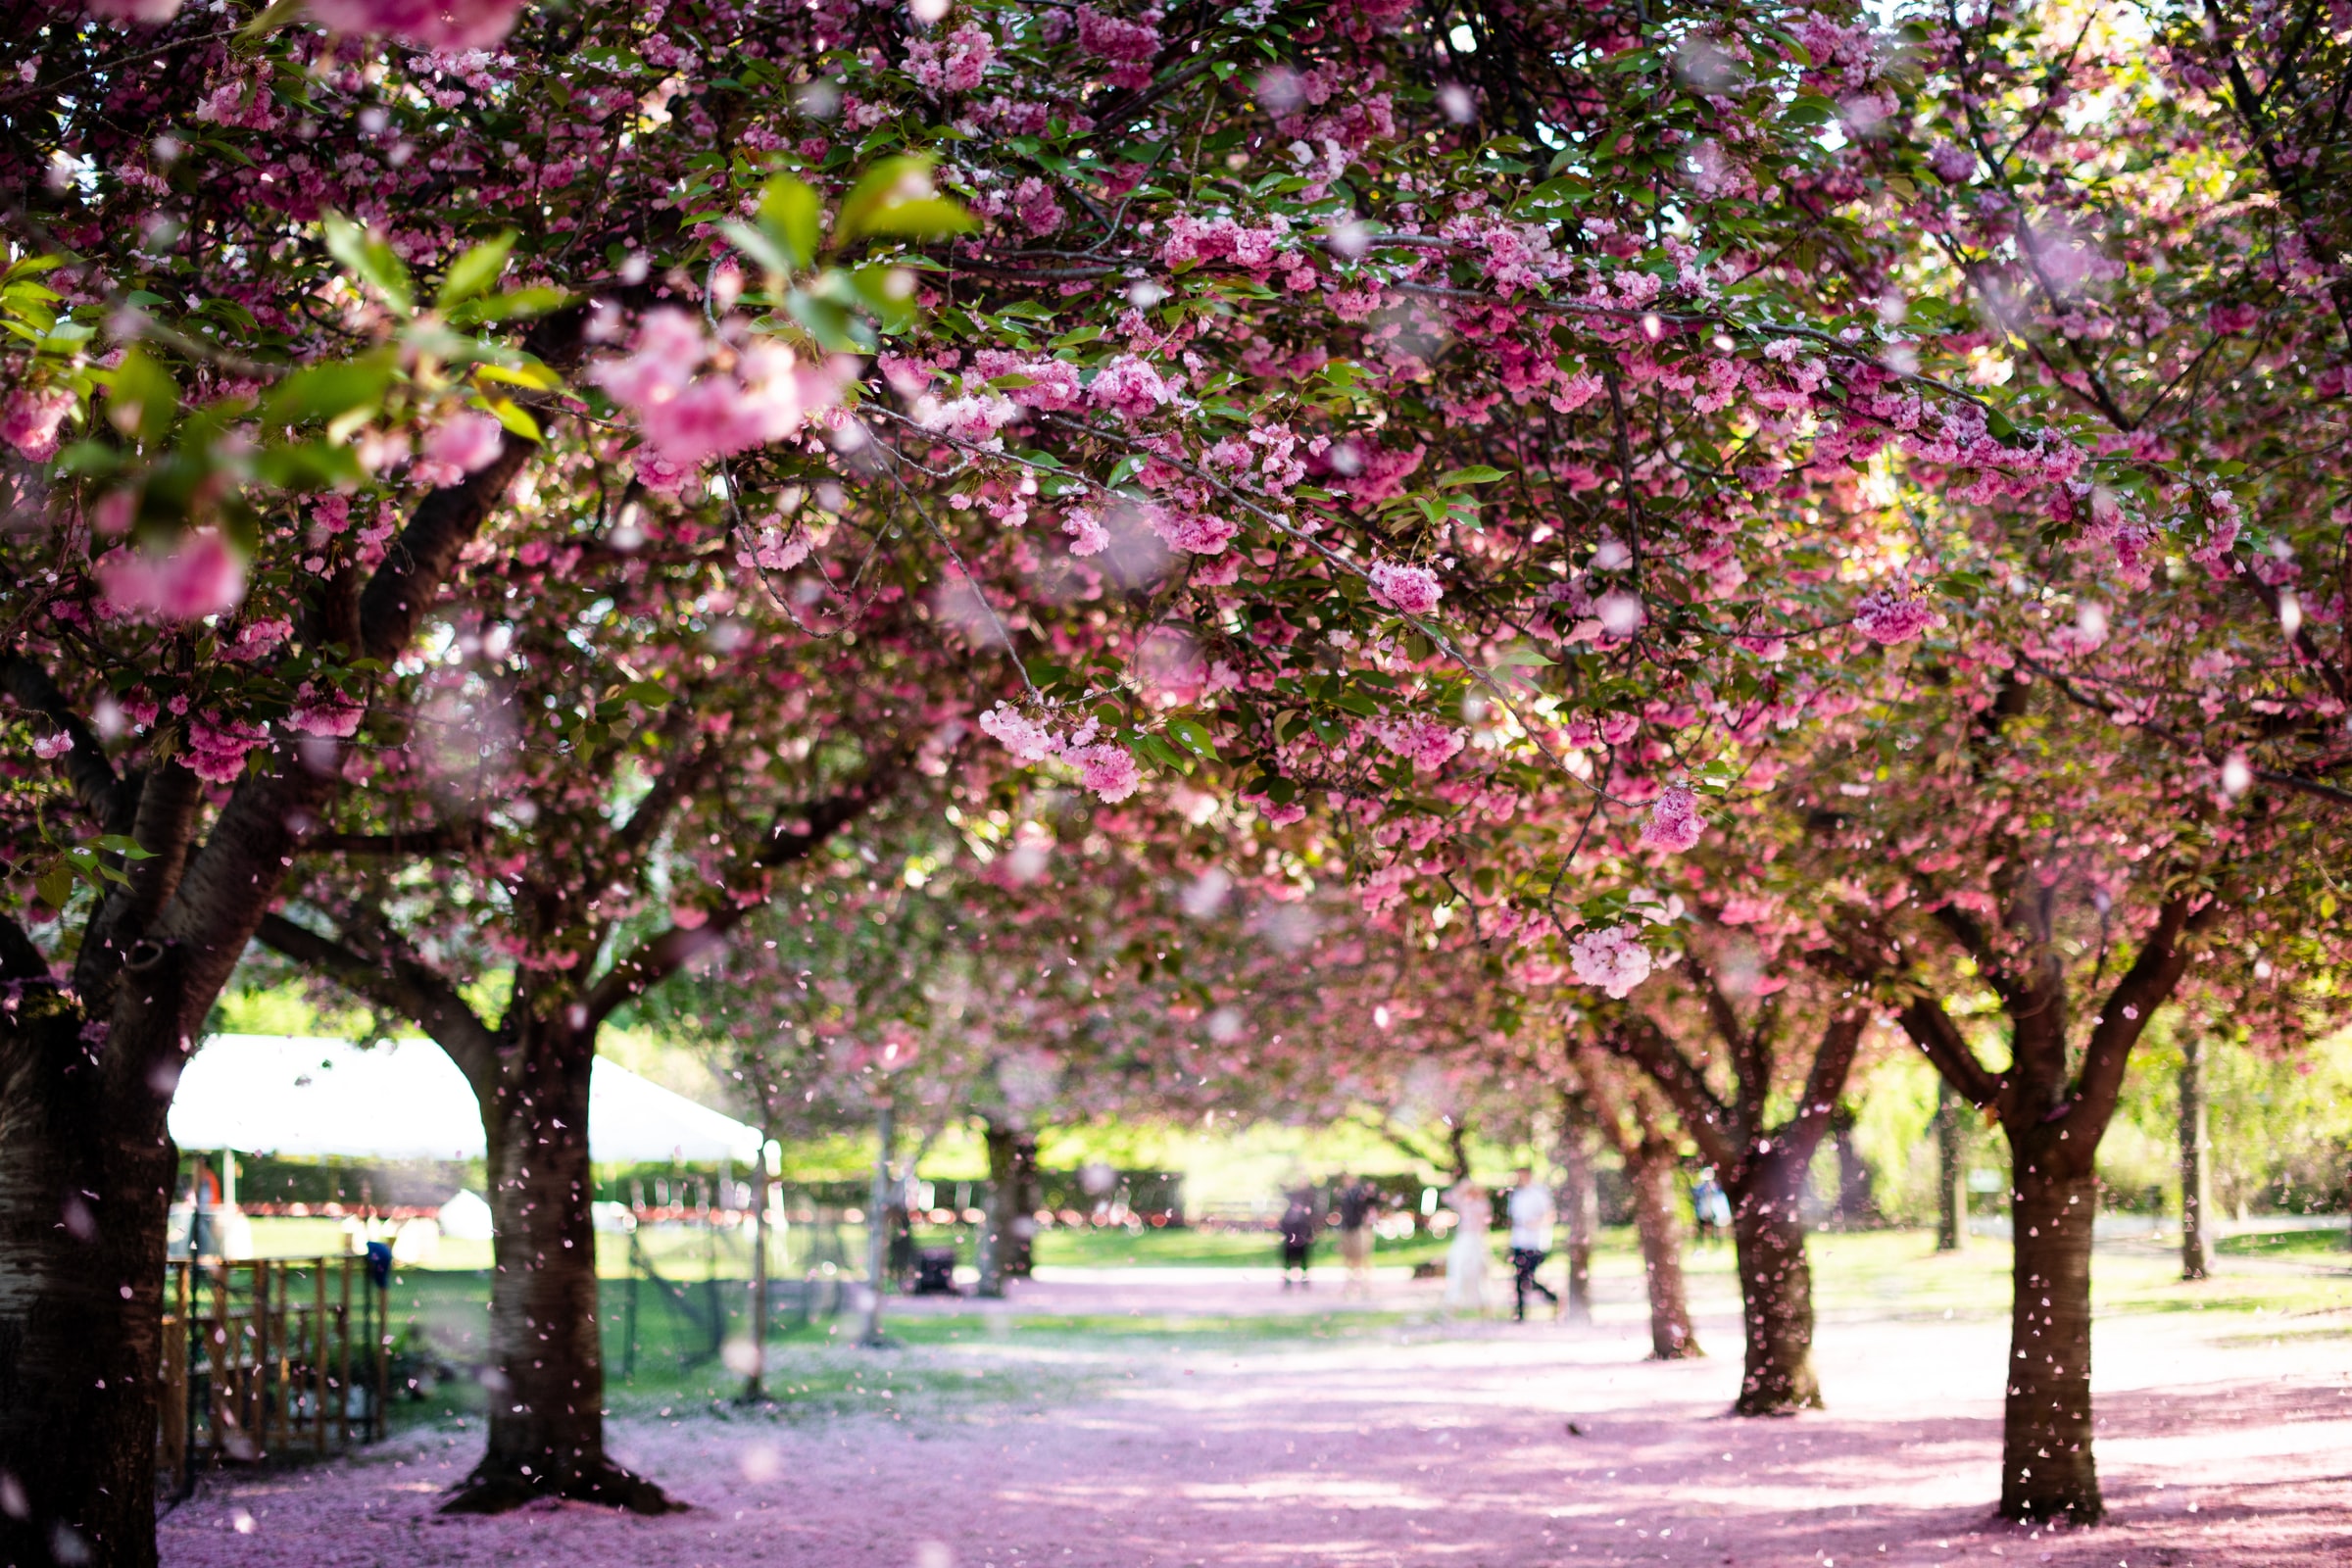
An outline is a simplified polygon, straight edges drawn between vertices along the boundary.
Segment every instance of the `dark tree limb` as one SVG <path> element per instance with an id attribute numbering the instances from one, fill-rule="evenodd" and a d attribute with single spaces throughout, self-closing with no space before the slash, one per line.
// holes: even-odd
<path id="1" fill-rule="evenodd" d="M 1740 1165 L 1742 1139 L 1732 1112 L 1706 1085 L 1699 1070 L 1653 1021 L 1640 1012 L 1630 1012 L 1605 1043 L 1611 1051 L 1642 1066 L 1673 1105 L 1687 1130 L 1710 1161 L 1730 1171 Z"/>
<path id="2" fill-rule="evenodd" d="M 1984 1066 L 1941 1003 L 1933 997 L 1922 996 L 1911 1001 L 1898 1015 L 1902 1028 L 1952 1087 L 1977 1107 L 2005 1110 L 2009 1095 L 2008 1074 L 1996 1075 Z"/>
<path id="3" fill-rule="evenodd" d="M 697 957 L 725 942 L 735 927 L 766 901 L 760 899 L 747 903 L 733 902 L 710 913 L 696 927 L 673 926 L 638 945 L 592 987 L 585 1001 L 588 1023 L 595 1025 Z M 761 870 L 772 870 L 807 858 L 841 830 L 870 809 L 897 781 L 898 763 L 893 760 L 847 791 L 816 803 L 794 815 L 779 813 L 753 864 Z"/>
<path id="4" fill-rule="evenodd" d="M 316 853 L 403 858 L 428 858 L 465 851 L 480 844 L 485 828 L 478 820 L 377 833 L 318 832 L 303 840 L 300 848 L 307 853 Z"/>
<path id="5" fill-rule="evenodd" d="M 128 832 L 137 794 L 118 775 L 96 734 L 90 729 L 44 667 L 24 655 L 12 654 L 0 659 L 0 687 L 18 707 L 42 715 L 71 740 L 70 747 L 57 761 L 80 806 L 107 832 Z"/>
<path id="6" fill-rule="evenodd" d="M 2156 1009 L 2170 1000 L 2185 970 L 2194 939 L 2216 920 L 2220 905 L 2210 900 L 2192 913 L 2190 893 L 2176 894 L 2160 909 L 2156 925 L 2142 941 L 2133 963 L 2117 982 L 2105 1002 L 2091 1031 L 2073 1096 L 2070 1114 L 2082 1119 L 2077 1136 L 2095 1146 L 2114 1110 L 2132 1049 Z"/>
<path id="7" fill-rule="evenodd" d="M 446 979 L 408 951 L 396 934 L 381 928 L 368 932 L 372 954 L 305 927 L 279 913 L 265 914 L 255 938 L 270 949 L 334 981 L 337 985 L 421 1026 L 456 1061 L 480 1096 L 495 1090 L 498 1074 L 498 1034 L 486 1025 Z"/>
<path id="8" fill-rule="evenodd" d="M 1832 1117 L 1854 1059 L 1868 1020 L 1868 1009 L 1858 1007 L 1833 1015 L 1826 1025 L 1807 1076 L 1802 1099 L 1794 1113 L 1771 1134 L 1776 1143 L 1785 1139 L 1805 1152 L 1817 1146 Z"/>

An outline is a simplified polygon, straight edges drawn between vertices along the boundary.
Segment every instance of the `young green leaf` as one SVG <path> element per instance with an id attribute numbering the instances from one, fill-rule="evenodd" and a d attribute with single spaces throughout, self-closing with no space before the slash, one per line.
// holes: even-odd
<path id="1" fill-rule="evenodd" d="M 436 296 L 436 307 L 443 310 L 487 291 L 503 273 L 510 254 L 517 238 L 517 232 L 511 228 L 466 251 L 450 268 Z"/>

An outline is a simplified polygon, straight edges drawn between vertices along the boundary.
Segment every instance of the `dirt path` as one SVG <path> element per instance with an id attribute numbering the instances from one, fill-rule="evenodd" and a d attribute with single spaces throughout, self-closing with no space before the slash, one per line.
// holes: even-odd
<path id="1" fill-rule="evenodd" d="M 1014 1382 L 1056 1364 L 1091 1382 L 1067 1402 L 946 1403 L 909 1396 L 904 1418 L 629 1420 L 616 1424 L 622 1452 L 695 1507 L 657 1521 L 554 1505 L 492 1521 L 436 1517 L 434 1496 L 472 1461 L 472 1437 L 440 1433 L 404 1439 L 358 1462 L 213 1487 L 165 1521 L 166 1565 L 544 1564 L 551 1568 L 1176 1568 L 1187 1565 L 1526 1568 L 1530 1565 L 2055 1564 L 2062 1568 L 2352 1564 L 2352 1313 L 2292 1322 L 2179 1312 L 2119 1318 L 2096 1331 L 2100 1461 L 2114 1522 L 2094 1532 L 2032 1532 L 1992 1523 L 2004 1323 L 1886 1320 L 1825 1323 L 1820 1353 L 1828 1413 L 1760 1423 L 1724 1416 L 1739 1377 L 1737 1321 L 1711 1314 L 1699 1330 L 1717 1355 L 1698 1363 L 1647 1364 L 1628 1301 L 1592 1330 L 1507 1324 L 1386 1326 L 1344 1338 L 1130 1342 L 1097 1352 L 1075 1339 L 1021 1359 L 976 1321 L 969 1344 L 894 1353 L 924 1373 Z M 1226 1278 L 1042 1283 L 1019 1310 L 1111 1313 L 1296 1310 L 1257 1280 Z M 1381 1308 L 1422 1306 L 1426 1287 L 1382 1286 Z"/>

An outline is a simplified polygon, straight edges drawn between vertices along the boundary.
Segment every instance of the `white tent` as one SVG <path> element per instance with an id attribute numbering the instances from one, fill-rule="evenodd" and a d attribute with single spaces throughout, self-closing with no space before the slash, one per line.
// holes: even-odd
<path id="1" fill-rule="evenodd" d="M 367 1049 L 342 1040 L 222 1034 L 204 1041 L 182 1073 L 168 1119 L 172 1138 L 183 1149 L 382 1159 L 475 1159 L 485 1156 L 486 1141 L 473 1094 L 461 1071 L 432 1041 L 412 1039 Z M 589 1120 L 590 1156 L 598 1162 L 751 1163 L 761 1144 L 757 1130 L 671 1092 L 601 1057 L 592 1068 Z"/>

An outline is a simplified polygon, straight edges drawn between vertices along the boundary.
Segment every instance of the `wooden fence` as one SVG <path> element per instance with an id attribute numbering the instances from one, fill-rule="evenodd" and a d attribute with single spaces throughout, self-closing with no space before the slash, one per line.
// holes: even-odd
<path id="1" fill-rule="evenodd" d="M 387 1252 L 380 1262 L 366 1256 L 238 1260 L 174 1260 L 167 1265 L 158 1460 L 160 1473 L 183 1481 L 200 1460 L 254 1462 L 299 1448 L 322 1455 L 381 1437 L 389 1354 Z"/>

